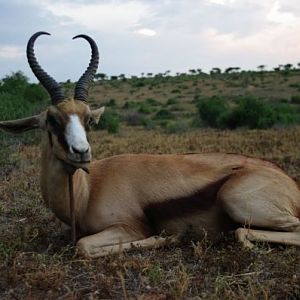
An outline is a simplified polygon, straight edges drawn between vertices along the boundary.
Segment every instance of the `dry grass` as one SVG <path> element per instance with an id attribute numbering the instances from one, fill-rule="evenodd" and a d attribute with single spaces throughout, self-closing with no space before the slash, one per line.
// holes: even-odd
<path id="1" fill-rule="evenodd" d="M 206 240 L 192 242 L 187 238 L 181 245 L 152 250 L 136 250 L 123 254 L 89 261 L 76 256 L 73 249 L 68 246 L 70 239 L 69 231 L 57 224 L 51 213 L 44 208 L 39 188 L 39 148 L 35 146 L 12 146 L 10 154 L 5 163 L 0 166 L 0 298 L 13 299 L 179 299 L 187 298 L 208 299 L 300 299 L 300 248 L 260 244 L 253 250 L 243 250 L 231 235 L 218 245 L 212 245 Z M 278 164 L 290 175 L 296 179 L 300 180 L 300 156 L 297 143 L 300 139 L 300 128 L 262 131 L 250 131 L 242 130 L 233 132 L 225 131 L 201 130 L 179 135 L 167 135 L 157 132 L 127 129 L 122 131 L 117 137 L 101 132 L 92 133 L 91 140 L 94 156 L 99 159 L 112 155 L 131 152 L 164 153 L 217 151 L 236 152 L 268 159 Z"/>

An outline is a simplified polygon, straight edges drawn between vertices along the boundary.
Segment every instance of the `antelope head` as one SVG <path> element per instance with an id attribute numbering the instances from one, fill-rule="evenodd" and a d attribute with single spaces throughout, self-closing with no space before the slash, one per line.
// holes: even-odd
<path id="1" fill-rule="evenodd" d="M 41 35 L 50 35 L 46 32 L 36 32 L 29 40 L 27 46 L 27 58 L 30 66 L 37 79 L 48 92 L 51 98 L 51 104 L 45 111 L 38 115 L 27 118 L 16 120 L 0 122 L 0 128 L 13 133 L 18 133 L 37 128 L 44 130 L 48 135 L 49 143 L 54 156 L 74 171 L 79 168 L 86 170 L 88 165 L 91 160 L 91 148 L 87 138 L 87 133 L 93 124 L 98 123 L 101 115 L 104 111 L 104 107 L 95 110 L 91 110 L 87 102 L 88 92 L 88 85 L 93 79 L 97 70 L 99 59 L 99 55 L 97 46 L 93 39 L 86 35 L 77 35 L 72 39 L 82 38 L 88 41 L 92 50 L 91 60 L 87 69 L 76 84 L 75 91 L 73 99 L 66 99 L 62 87 L 50 76 L 42 69 L 37 60 L 34 53 L 34 44 L 36 39 Z"/>

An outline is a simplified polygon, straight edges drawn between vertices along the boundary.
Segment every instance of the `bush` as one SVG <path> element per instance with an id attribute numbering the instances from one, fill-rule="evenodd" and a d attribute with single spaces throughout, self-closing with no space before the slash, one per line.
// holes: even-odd
<path id="1" fill-rule="evenodd" d="M 24 100 L 32 103 L 45 101 L 44 100 L 49 98 L 48 95 L 48 94 L 44 88 L 40 85 L 35 84 L 31 84 L 25 89 L 24 94 Z"/>
<path id="2" fill-rule="evenodd" d="M 21 72 L 17 72 L 9 76 L 4 77 L 0 82 L 0 120 L 4 120 L 22 118 L 35 114 L 41 111 L 48 103 L 48 95 L 46 91 L 39 85 L 35 84 L 29 84 L 27 79 Z"/>
<path id="3" fill-rule="evenodd" d="M 294 124 L 299 122 L 299 117 L 296 111 L 287 103 L 278 103 L 268 104 L 258 98 L 250 96 L 240 97 L 234 107 L 230 108 L 222 98 L 218 97 L 214 97 L 207 99 L 197 99 L 197 103 L 198 111 L 202 121 L 207 125 L 216 128 L 225 128 L 234 129 L 240 127 L 247 127 L 254 130 L 255 128 L 262 129 L 269 128 L 275 125 L 284 126 Z M 197 122 L 196 123 L 201 124 L 201 122 Z"/>
<path id="4" fill-rule="evenodd" d="M 0 92 L 9 93 L 9 94 L 18 95 L 23 95 L 23 94 L 25 90 L 29 85 L 28 80 L 28 78 L 20 71 L 13 73 L 10 75 L 5 76 L 0 82 Z"/>
<path id="5" fill-rule="evenodd" d="M 143 120 L 145 119 L 144 115 L 136 111 L 130 111 L 125 117 L 125 121 L 127 125 L 132 126 L 143 126 L 145 121 Z"/>
<path id="6" fill-rule="evenodd" d="M 25 91 L 29 88 L 36 90 L 38 85 L 35 84 L 31 85 L 28 83 L 27 79 L 21 72 L 17 72 L 12 74 L 11 76 L 7 76 L 0 81 L 0 120 L 10 120 L 22 118 L 30 116 L 39 113 L 48 103 L 46 94 L 45 95 L 46 97 L 38 98 L 39 92 L 35 94 L 37 95 L 35 100 L 39 99 L 39 101 L 32 102 L 24 100 Z M 39 135 L 38 131 L 30 131 L 21 135 L 13 136 L 0 130 L 1 147 L 5 148 L 5 145 L 8 145 L 12 142 L 16 143 L 16 141 L 24 143 L 34 143 L 38 140 L 37 138 Z M 37 88 L 41 90 L 41 87 Z"/>
<path id="7" fill-rule="evenodd" d="M 150 114 L 152 111 L 152 109 L 146 104 L 142 102 L 141 104 L 140 102 L 140 106 L 138 110 L 140 113 L 146 114 Z"/>
<path id="8" fill-rule="evenodd" d="M 157 119 L 171 119 L 173 118 L 173 114 L 169 111 L 165 109 L 163 109 L 159 110 L 155 115 L 154 118 Z"/>
<path id="9" fill-rule="evenodd" d="M 142 80 L 144 79 L 133 79 L 135 80 L 131 80 L 130 82 L 133 88 L 134 87 L 139 88 L 139 87 L 143 87 L 147 84 Z"/>
<path id="10" fill-rule="evenodd" d="M 190 129 L 190 125 L 188 121 L 186 120 L 179 120 L 181 121 L 169 123 L 167 124 L 166 129 L 167 133 L 181 133 L 186 132 Z"/>
<path id="11" fill-rule="evenodd" d="M 130 101 L 126 101 L 123 106 L 123 109 L 127 109 L 125 110 L 137 108 L 139 105 L 139 103 L 138 102 Z"/>
<path id="12" fill-rule="evenodd" d="M 300 104 L 300 95 L 293 95 L 291 98 L 291 103 L 298 104 Z"/>
<path id="13" fill-rule="evenodd" d="M 106 107 L 115 107 L 116 105 L 116 100 L 112 98 L 104 104 Z"/>
<path id="14" fill-rule="evenodd" d="M 271 106 L 275 113 L 276 119 L 275 125 L 290 125 L 295 124 L 299 122 L 299 116 L 295 110 L 294 108 L 287 104 L 283 103 L 276 103 Z"/>
<path id="15" fill-rule="evenodd" d="M 179 103 L 179 99 L 176 97 L 171 97 L 173 98 L 169 98 L 166 103 L 166 105 L 171 105 L 178 104 Z"/>
<path id="16" fill-rule="evenodd" d="M 147 104 L 153 106 L 160 106 L 161 104 L 158 100 L 151 98 L 147 98 L 145 102 Z"/>
<path id="17" fill-rule="evenodd" d="M 98 125 L 95 127 L 98 129 L 105 129 L 110 133 L 117 133 L 119 130 L 119 116 L 114 112 L 109 110 L 105 110 L 105 112 L 100 119 L 100 121 Z"/>
<path id="18" fill-rule="evenodd" d="M 153 122 L 153 120 L 149 118 L 146 117 L 142 119 L 142 124 L 144 128 L 150 130 L 150 129 L 154 129 L 155 127 L 155 122 Z"/>
<path id="19" fill-rule="evenodd" d="M 213 98 L 203 99 L 198 98 L 197 101 L 197 106 L 199 115 L 206 125 L 213 127 L 221 127 L 222 125 L 223 116 L 228 113 L 228 107 L 226 102 L 220 97 L 211 97 Z"/>
<path id="20" fill-rule="evenodd" d="M 265 103 L 261 100 L 257 98 L 248 96 L 250 97 L 243 97 L 239 100 L 238 105 L 229 112 L 224 114 L 221 119 L 221 124 L 226 127 L 232 129 L 243 126 L 247 127 L 251 129 L 257 128 L 260 129 L 264 128 L 268 128 L 272 126 L 276 123 L 277 117 L 275 112 L 273 108 Z"/>

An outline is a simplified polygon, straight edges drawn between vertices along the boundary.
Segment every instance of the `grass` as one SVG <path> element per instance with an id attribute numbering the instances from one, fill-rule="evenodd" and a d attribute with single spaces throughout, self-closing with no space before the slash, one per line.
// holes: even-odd
<path id="1" fill-rule="evenodd" d="M 218 244 L 213 245 L 205 239 L 191 242 L 188 236 L 179 244 L 159 249 L 147 250 L 136 249 L 123 254 L 92 260 L 87 260 L 77 256 L 70 245 L 70 233 L 68 229 L 57 222 L 50 211 L 43 204 L 39 187 L 39 147 L 35 145 L 14 145 L 7 157 L 6 163 L 0 162 L 0 299 L 7 299 L 180 299 L 186 298 L 217 299 L 300 299 L 300 248 L 258 243 L 253 250 L 243 250 L 231 235 Z M 300 127 L 292 129 L 222 131 L 218 130 L 199 130 L 178 134 L 166 134 L 158 131 L 124 128 L 115 136 L 102 131 L 92 132 L 90 138 L 95 160 L 121 153 L 164 153 L 221 151 L 242 153 L 267 159 L 279 165 L 292 177 L 300 182 L 300 154 L 298 150 L 298 142 L 300 138 Z"/>

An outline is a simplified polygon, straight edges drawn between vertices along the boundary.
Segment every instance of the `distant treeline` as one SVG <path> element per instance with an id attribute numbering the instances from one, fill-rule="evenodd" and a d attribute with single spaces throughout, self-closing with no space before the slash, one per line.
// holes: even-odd
<path id="1" fill-rule="evenodd" d="M 264 84 L 264 74 L 281 73 L 284 81 L 291 74 L 300 74 L 300 70 L 287 63 L 271 71 L 266 71 L 263 65 L 259 66 L 257 71 L 242 71 L 238 68 L 227 68 L 223 74 L 219 68 L 213 68 L 209 75 L 204 73 L 199 69 L 191 70 L 187 73 L 178 73 L 172 77 L 169 71 L 155 75 L 151 73 L 143 74 L 139 77 L 134 76 L 129 79 L 123 74 L 109 78 L 105 74 L 97 73 L 94 85 L 107 83 L 110 89 L 117 89 L 124 82 L 136 90 L 146 86 L 149 91 L 167 82 L 169 89 L 166 101 L 158 101 L 151 97 L 144 100 L 126 101 L 122 102 L 112 99 L 98 104 L 106 105 L 107 109 L 97 129 L 105 129 L 112 133 L 118 132 L 121 124 L 129 126 L 139 126 L 149 129 L 161 128 L 171 133 L 183 132 L 201 127 L 210 127 L 224 129 L 235 129 L 241 127 L 252 128 L 268 128 L 276 126 L 290 126 L 300 123 L 299 110 L 300 96 L 294 96 L 289 101 L 271 102 L 252 95 L 230 97 L 222 95 L 222 90 L 216 96 L 210 96 L 199 93 L 194 95 L 193 100 L 188 104 L 193 108 L 182 115 L 179 97 L 181 90 L 189 90 L 188 86 L 181 83 L 190 81 L 191 85 L 201 83 L 201 78 L 218 78 L 222 76 L 225 83 L 227 79 L 233 82 L 238 78 L 241 86 L 248 84 L 251 79 L 258 80 Z M 49 104 L 49 96 L 43 87 L 39 84 L 32 84 L 24 74 L 19 71 L 6 76 L 0 80 L 0 120 L 5 120 L 25 117 L 39 112 Z M 68 93 L 73 90 L 75 84 L 68 80 L 62 84 Z M 300 89 L 300 85 L 293 83 L 293 88 Z"/>

